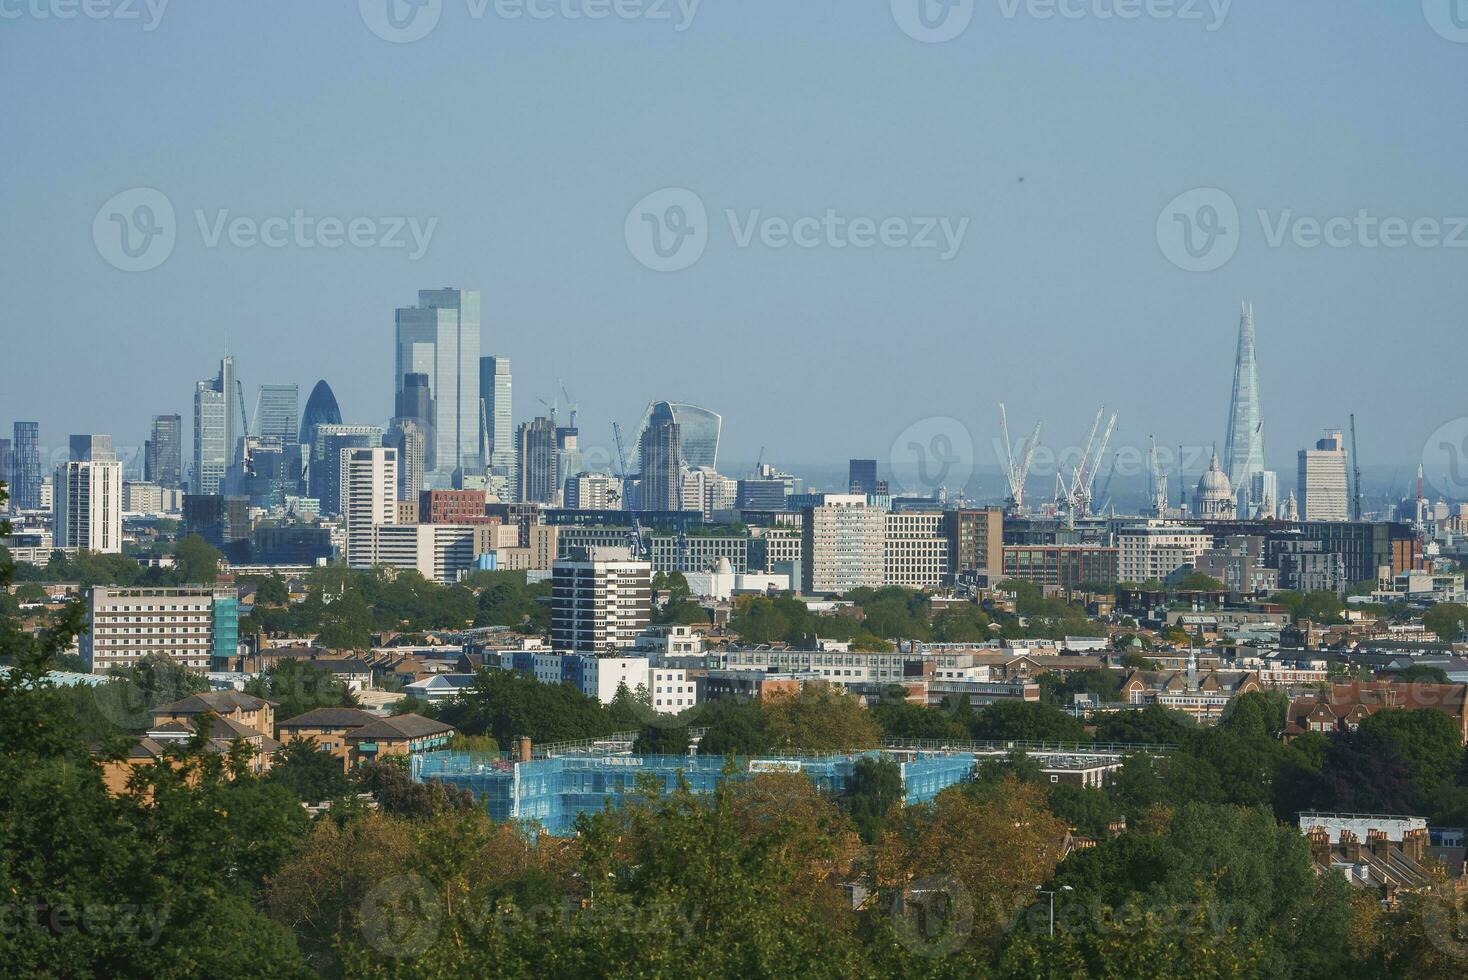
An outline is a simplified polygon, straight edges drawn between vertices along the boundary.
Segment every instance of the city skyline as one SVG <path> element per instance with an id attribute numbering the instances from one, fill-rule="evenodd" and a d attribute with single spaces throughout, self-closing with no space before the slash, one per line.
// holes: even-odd
<path id="1" fill-rule="evenodd" d="M 726 414 L 725 456 L 834 463 L 885 452 L 912 422 L 953 416 L 987 446 L 995 400 L 1074 442 L 1101 401 L 1120 413 L 1118 440 L 1223 444 L 1229 311 L 1249 297 L 1269 324 L 1260 377 L 1269 405 L 1270 468 L 1288 472 L 1292 453 L 1357 411 L 1363 460 L 1408 466 L 1436 427 L 1464 414 L 1445 363 L 1417 358 L 1414 398 L 1368 405 L 1378 350 L 1405 332 L 1423 349 L 1449 346 L 1464 327 L 1458 250 L 1271 246 L 1267 234 L 1285 218 L 1394 214 L 1408 220 L 1468 214 L 1460 163 L 1468 149 L 1461 107 L 1419 95 L 1454 88 L 1464 50 L 1437 35 L 1414 7 L 1343 10 L 1308 2 L 1234 12 L 1220 28 L 1147 22 L 1077 25 L 976 13 L 971 30 L 946 44 L 921 44 L 899 31 L 887 10 L 784 9 L 775 23 L 708 6 L 684 33 L 613 24 L 471 24 L 399 46 L 373 35 L 352 11 L 292 10 L 292 37 L 245 11 L 170 12 L 137 59 L 107 39 L 120 26 L 15 21 L 3 38 L 5 78 L 38 91 L 11 114 L 8 140 L 52 140 L 74 162 L 0 193 L 18 235 L 0 243 L 0 266 L 10 272 L 13 323 L 67 323 L 26 336 L 27 363 L 0 404 L 5 419 L 39 417 L 48 433 L 99 429 L 117 404 L 135 407 L 110 427 L 119 444 L 142 445 L 151 414 L 190 414 L 186 388 L 143 406 L 137 379 L 204 377 L 203 364 L 227 350 L 250 381 L 307 385 L 330 378 L 347 418 L 387 421 L 378 323 L 427 284 L 450 283 L 482 291 L 484 330 L 515 366 L 522 406 L 553 396 L 562 377 L 584 406 L 583 440 L 616 417 L 630 430 L 650 398 L 682 399 Z M 944 215 L 973 225 L 954 259 L 901 252 L 740 246 L 725 218 L 820 216 L 833 207 L 844 216 Z M 406 249 L 239 248 L 198 231 L 238 217 L 258 221 L 299 207 L 313 217 L 438 220 L 429 249 L 415 261 Z M 1154 226 L 1169 199 L 1204 186 L 1226 190 L 1250 228 L 1233 260 L 1211 272 L 1184 272 L 1160 252 Z M 668 186 L 694 190 L 719 231 L 695 266 L 663 275 L 629 255 L 623 223 L 639 199 Z M 177 212 L 178 243 L 160 268 L 129 274 L 103 260 L 87 230 L 108 199 L 132 187 L 159 189 Z M 681 82 L 629 99 L 610 89 L 561 100 L 556 80 L 568 51 L 589 57 L 610 77 L 631 77 L 664 57 Z M 1363 77 L 1345 56 L 1352 39 L 1386 45 L 1414 67 L 1410 77 Z M 102 107 L 83 93 L 135 76 L 151 104 Z M 161 135 L 159 119 L 195 120 L 200 99 L 231 126 L 199 125 L 177 146 Z M 243 86 L 209 71 L 244 46 L 258 52 Z M 702 94 L 724 78 L 741 77 L 747 97 L 725 103 Z M 1136 85 L 1131 67 L 1147 58 L 1172 84 Z M 816 79 L 823 94 L 799 112 L 788 96 Z M 453 160 L 432 149 L 447 125 L 457 128 Z M 894 69 L 878 78 L 860 68 L 875 51 Z M 193 86 L 168 86 L 164 69 L 190 71 Z M 1306 369 L 1337 384 L 1299 385 L 1293 374 Z M 1331 86 L 1299 88 L 1297 75 L 1332 78 Z M 1318 45 L 1323 22 L 1346 44 Z M 546 99 L 567 115 L 546 129 Z M 289 161 L 257 148 L 292 146 Z"/>

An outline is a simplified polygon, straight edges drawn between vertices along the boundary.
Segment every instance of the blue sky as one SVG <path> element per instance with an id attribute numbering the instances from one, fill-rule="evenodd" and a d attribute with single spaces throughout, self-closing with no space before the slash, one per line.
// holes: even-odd
<path id="1" fill-rule="evenodd" d="M 1289 472 L 1296 450 L 1357 411 L 1367 463 L 1414 465 L 1430 432 L 1467 412 L 1462 367 L 1468 247 L 1365 248 L 1355 231 L 1340 248 L 1269 244 L 1266 228 L 1301 217 L 1468 217 L 1468 45 L 1440 36 L 1416 0 L 1235 0 L 1222 22 L 1201 2 L 1198 19 L 1101 17 L 1117 0 L 1084 0 L 1078 17 L 1039 17 L 1044 5 L 976 1 L 968 29 L 947 43 L 922 43 L 900 31 L 888 2 L 703 0 L 684 31 L 673 18 L 567 19 L 597 0 L 558 0 L 549 19 L 474 17 L 469 0 L 444 0 L 436 29 L 413 43 L 384 42 L 352 3 L 167 3 L 153 31 L 141 0 L 138 19 L 38 18 L 66 0 L 0 2 L 0 79 L 10 96 L 0 128 L 0 281 L 8 368 L 0 395 L 0 422 L 38 416 L 48 445 L 72 431 L 111 431 L 119 443 L 141 443 L 150 414 L 188 411 L 192 380 L 210 374 L 227 339 L 245 383 L 329 380 L 349 421 L 381 421 L 391 413 L 392 311 L 424 288 L 451 284 L 483 291 L 485 350 L 514 358 L 519 422 L 564 381 L 580 403 L 585 442 L 606 443 L 612 418 L 631 426 L 651 397 L 698 401 L 725 414 L 725 458 L 794 465 L 890 454 L 902 431 L 933 416 L 959 419 L 986 465 L 1002 398 L 1017 429 L 1043 415 L 1051 445 L 1078 442 L 1102 402 L 1121 413 L 1114 447 L 1222 443 L 1239 302 L 1256 304 L 1270 464 Z M 292 215 L 315 218 L 436 221 L 426 250 L 211 245 L 197 222 Z M 918 248 L 738 245 L 736 228 L 772 216 L 791 222 L 832 211 L 844 218 L 968 221 L 956 255 Z M 124 273 L 99 255 L 91 229 L 104 201 L 138 186 L 162 191 L 177 213 L 177 244 L 157 269 Z M 1158 247 L 1158 216 L 1175 196 L 1196 187 L 1223 189 L 1241 212 L 1236 255 L 1216 271 L 1184 272 Z M 656 273 L 640 264 L 623 231 L 631 208 L 650 192 L 686 187 L 708 208 L 707 250 L 686 270 Z"/>

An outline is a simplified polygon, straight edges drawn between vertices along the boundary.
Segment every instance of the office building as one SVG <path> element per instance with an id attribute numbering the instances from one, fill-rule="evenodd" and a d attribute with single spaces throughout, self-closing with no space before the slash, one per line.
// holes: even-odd
<path id="1" fill-rule="evenodd" d="M 294 384 L 268 384 L 260 386 L 257 398 L 255 435 L 278 439 L 281 445 L 288 447 L 298 443 L 299 386 Z"/>
<path id="2" fill-rule="evenodd" d="M 680 511 L 681 480 L 686 458 L 682 446 L 682 428 L 673 413 L 669 403 L 659 402 L 654 404 L 639 441 L 640 479 L 638 509 L 645 511 Z"/>
<path id="3" fill-rule="evenodd" d="M 246 559 L 252 528 L 249 513 L 249 499 L 243 496 L 207 495 L 186 494 L 183 498 L 182 511 L 185 535 L 198 535 L 232 560 Z"/>
<path id="4" fill-rule="evenodd" d="M 196 383 L 194 399 L 194 422 L 193 463 L 189 484 L 195 495 L 213 495 L 221 492 L 228 464 L 227 443 L 227 415 L 225 394 L 215 388 L 213 382 L 205 380 Z"/>
<path id="5" fill-rule="evenodd" d="M 1229 487 L 1241 496 L 1235 507 L 1235 513 L 1248 517 L 1262 504 L 1253 494 L 1256 478 L 1265 471 L 1264 420 L 1261 401 L 1255 341 L 1255 325 L 1252 305 L 1245 305 L 1242 310 L 1237 343 L 1224 461 Z"/>
<path id="6" fill-rule="evenodd" d="M 178 414 L 153 416 L 150 438 L 145 442 L 144 476 L 147 481 L 169 489 L 178 489 L 182 488 L 182 420 Z"/>
<path id="7" fill-rule="evenodd" d="M 672 534 L 653 534 L 648 536 L 649 557 L 654 572 L 706 572 L 718 567 L 721 561 L 728 561 L 728 573 L 744 575 L 749 571 L 748 557 L 749 539 L 748 534 L 718 534 L 698 533 L 685 535 L 680 547 L 679 535 Z M 574 540 L 577 532 L 592 529 L 563 529 L 563 538 Z M 621 529 L 622 541 L 626 539 L 626 531 Z M 621 544 L 613 538 L 606 543 Z"/>
<path id="8" fill-rule="evenodd" d="M 486 510 L 486 493 L 481 490 L 424 490 L 418 497 L 417 521 L 421 523 L 452 524 L 473 524 L 498 523 L 501 519 L 488 516 Z"/>
<path id="9" fill-rule="evenodd" d="M 999 508 L 949 510 L 944 512 L 945 533 L 948 540 L 949 568 L 949 581 L 954 582 L 966 575 L 982 576 L 990 584 L 996 583 L 1004 577 L 1005 558 L 1003 552 L 1003 511 Z"/>
<path id="10" fill-rule="evenodd" d="M 194 402 L 194 438 L 193 471 L 190 486 L 195 494 L 211 494 L 220 492 L 229 466 L 236 460 L 245 431 L 243 415 L 243 396 L 236 378 L 233 357 L 222 358 L 217 376 L 196 382 Z"/>
<path id="11" fill-rule="evenodd" d="M 480 294 L 476 291 L 447 288 L 418 291 L 418 306 L 396 310 L 396 338 L 395 393 L 403 391 L 408 374 L 426 375 L 433 408 L 427 431 L 431 444 L 432 480 L 435 485 L 446 485 L 456 475 L 483 469 L 480 457 L 481 403 L 480 380 Z"/>
<path id="12" fill-rule="evenodd" d="M 735 507 L 740 510 L 759 511 L 774 511 L 783 510 L 786 504 L 786 484 L 783 480 L 749 478 L 737 480 Z"/>
<path id="13" fill-rule="evenodd" d="M 238 652 L 238 600 L 234 586 L 224 587 L 155 588 L 92 587 L 88 600 L 88 628 L 79 638 L 80 653 L 93 674 L 103 674 L 112 669 L 131 666 L 150 657 L 167 657 L 177 665 L 201 673 L 211 670 L 216 662 L 235 657 Z"/>
<path id="14" fill-rule="evenodd" d="M 944 583 L 949 571 L 948 540 L 945 532 L 943 512 L 887 512 L 883 550 L 883 584 L 910 589 L 933 589 Z"/>
<path id="15" fill-rule="evenodd" d="M 556 452 L 556 491 L 559 496 L 566 482 L 572 475 L 582 472 L 582 457 L 579 445 L 579 429 L 574 426 L 557 426 L 555 430 Z"/>
<path id="16" fill-rule="evenodd" d="M 852 494 L 872 495 L 878 493 L 877 464 L 875 459 L 851 459 L 849 465 L 848 489 Z"/>
<path id="17" fill-rule="evenodd" d="M 112 444 L 111 436 L 103 434 L 74 434 L 69 437 L 69 459 L 79 462 L 117 460 Z"/>
<path id="18" fill-rule="evenodd" d="M 621 508 L 621 481 L 607 473 L 581 473 L 566 480 L 563 487 L 563 506 L 568 509 L 579 510 L 616 510 Z"/>
<path id="19" fill-rule="evenodd" d="M 155 483 L 144 481 L 123 481 L 123 514 L 160 515 L 177 513 L 181 512 L 183 493 L 177 489 L 162 487 Z"/>
<path id="20" fill-rule="evenodd" d="M 122 547 L 122 465 L 114 457 L 68 461 L 55 470 L 53 486 L 53 537 L 56 548 L 76 548 L 83 551 L 121 554 Z M 106 456 L 111 456 L 109 440 Z"/>
<path id="21" fill-rule="evenodd" d="M 1348 455 L 1340 432 L 1336 431 L 1317 442 L 1314 450 L 1301 450 L 1298 455 L 1298 478 L 1301 521 L 1346 521 L 1350 519 L 1349 493 L 1350 489 Z"/>
<path id="22" fill-rule="evenodd" d="M 548 418 L 538 417 L 532 421 L 524 423 L 518 429 L 518 453 L 519 473 L 518 498 L 520 502 L 550 504 L 555 503 L 558 487 L 556 482 L 557 464 L 556 427 Z"/>
<path id="23" fill-rule="evenodd" d="M 319 424 L 314 427 L 314 437 L 308 469 L 308 494 L 319 502 L 321 515 L 335 515 L 340 513 L 341 487 L 341 452 L 345 450 L 379 448 L 382 443 L 382 430 L 374 426 L 335 424 Z"/>
<path id="24" fill-rule="evenodd" d="M 5 484 L 8 492 L 13 495 L 14 487 L 12 438 L 0 438 L 0 482 Z M 6 508 L 12 505 L 7 501 Z"/>
<path id="25" fill-rule="evenodd" d="M 1119 582 L 1118 548 L 1114 547 L 1081 545 L 1003 545 L 1003 580 L 1016 579 L 1028 582 L 1041 588 L 1071 592 L 1086 588 L 1112 588 Z"/>
<path id="26" fill-rule="evenodd" d="M 556 649 L 582 653 L 608 653 L 633 647 L 650 620 L 652 569 L 650 563 L 632 560 L 625 548 L 578 549 L 568 558 L 555 561 L 552 567 L 552 642 Z"/>
<path id="27" fill-rule="evenodd" d="M 821 504 L 804 508 L 802 535 L 802 592 L 815 595 L 840 594 L 860 587 L 881 588 L 885 579 L 886 509 L 868 505 L 866 495 L 825 494 Z"/>
<path id="28" fill-rule="evenodd" d="M 678 424 L 680 431 L 680 449 L 683 465 L 690 467 L 704 467 L 717 471 L 717 458 L 722 422 L 721 416 L 705 408 L 684 403 L 660 401 L 649 404 L 638 430 L 638 446 L 642 446 L 642 437 L 655 419 L 669 419 Z M 646 460 L 639 458 L 639 467 L 646 473 Z"/>
<path id="29" fill-rule="evenodd" d="M 397 496 L 399 501 L 416 501 L 425 487 L 427 468 L 426 454 L 427 446 L 426 432 L 417 420 L 399 417 L 393 419 L 385 437 L 385 445 L 397 450 L 399 463 L 399 477 Z"/>
<path id="30" fill-rule="evenodd" d="M 366 547 L 374 525 L 397 523 L 398 460 L 396 449 L 379 448 L 344 448 L 339 453 L 340 479 L 339 507 L 346 524 L 346 552 L 349 563 L 356 552 Z"/>
<path id="31" fill-rule="evenodd" d="M 1152 520 L 1142 524 L 1122 527 L 1117 533 L 1118 573 L 1120 582 L 1138 584 L 1161 582 L 1184 565 L 1195 565 L 1198 557 L 1213 547 L 1213 536 L 1200 527 L 1170 524 L 1160 520 Z"/>
<path id="32" fill-rule="evenodd" d="M 687 511 L 698 511 L 706 521 L 713 521 L 717 513 L 732 511 L 737 501 L 738 481 L 724 476 L 706 468 L 686 468 L 682 475 L 682 508 Z"/>
<path id="33" fill-rule="evenodd" d="M 313 565 L 321 561 L 330 561 L 333 555 L 331 528 L 301 524 L 285 524 L 281 525 L 262 525 L 254 529 L 252 539 L 253 561 L 265 565 Z"/>
<path id="34" fill-rule="evenodd" d="M 39 423 L 32 421 L 18 421 L 14 423 L 11 451 L 13 482 L 10 488 L 12 508 L 17 511 L 32 511 L 44 509 L 42 497 L 42 483 L 45 476 L 43 472 L 39 442 Z"/>
<path id="35" fill-rule="evenodd" d="M 501 356 L 489 356 L 480 358 L 480 386 L 482 405 L 481 451 L 486 454 L 487 466 L 493 475 L 511 479 L 515 472 L 516 447 L 513 428 L 512 403 L 512 379 L 510 358 Z"/>

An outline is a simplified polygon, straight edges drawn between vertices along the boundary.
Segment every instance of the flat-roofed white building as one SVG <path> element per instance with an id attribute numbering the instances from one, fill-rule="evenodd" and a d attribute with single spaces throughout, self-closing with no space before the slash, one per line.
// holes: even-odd
<path id="1" fill-rule="evenodd" d="M 1160 582 L 1185 565 L 1196 565 L 1200 556 L 1213 547 L 1213 538 L 1200 527 L 1172 524 L 1157 519 L 1146 523 L 1123 527 L 1117 533 L 1119 581 L 1139 584 L 1154 580 Z"/>
<path id="2" fill-rule="evenodd" d="M 354 570 L 366 570 L 379 565 L 404 570 L 417 571 L 429 580 L 444 584 L 452 584 L 474 568 L 476 553 L 476 527 L 471 525 L 424 524 L 372 524 L 359 539 L 357 547 L 349 551 L 348 562 Z"/>
<path id="3" fill-rule="evenodd" d="M 213 656 L 228 657 L 238 653 L 238 605 L 234 587 L 136 588 L 98 587 L 91 589 L 88 606 L 89 627 L 79 639 L 79 651 L 93 673 L 104 673 L 115 667 L 126 667 L 152 656 L 165 656 L 180 666 L 202 673 L 210 670 Z"/>

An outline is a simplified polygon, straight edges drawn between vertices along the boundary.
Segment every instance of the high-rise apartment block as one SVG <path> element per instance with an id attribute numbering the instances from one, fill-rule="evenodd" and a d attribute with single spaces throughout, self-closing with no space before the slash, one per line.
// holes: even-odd
<path id="1" fill-rule="evenodd" d="M 557 467 L 556 426 L 547 418 L 537 418 L 532 421 L 524 423 L 519 427 L 519 489 L 518 498 L 521 502 L 550 504 L 555 501 L 558 489 L 556 481 Z"/>
<path id="2" fill-rule="evenodd" d="M 1349 501 L 1349 473 L 1348 456 L 1341 433 L 1337 431 L 1317 442 L 1314 450 L 1301 450 L 1298 455 L 1298 478 L 1301 519 L 1305 521 L 1345 521 L 1350 518 Z"/>
<path id="3" fill-rule="evenodd" d="M 552 641 L 556 649 L 580 653 L 606 653 L 632 647 L 650 621 L 652 569 L 650 563 L 632 560 L 627 550 L 618 548 L 573 549 L 568 558 L 555 561 L 552 567 Z"/>
<path id="4" fill-rule="evenodd" d="M 829 594 L 844 593 L 860 587 L 880 588 L 885 581 L 885 548 L 887 528 L 887 513 L 885 509 L 868 505 L 866 495 L 826 494 L 821 504 L 804 509 L 802 548 L 802 591 L 808 594 Z"/>
<path id="5" fill-rule="evenodd" d="M 339 458 L 340 474 L 340 510 L 346 521 L 347 556 L 349 561 L 367 547 L 374 525 L 395 524 L 397 519 L 398 461 L 396 449 L 380 448 L 342 448 Z"/>
<path id="6" fill-rule="evenodd" d="M 42 482 L 44 478 L 39 442 L 39 423 L 32 421 L 16 421 L 13 427 L 13 439 L 11 449 L 11 470 L 13 481 L 9 489 L 12 497 L 11 506 L 16 511 L 31 511 L 43 509 L 42 492 Z"/>
<path id="7" fill-rule="evenodd" d="M 108 553 L 122 553 L 122 465 L 114 457 L 67 461 L 55 470 L 53 486 L 53 539 L 56 547 Z M 111 457 L 110 441 L 105 456 Z"/>

